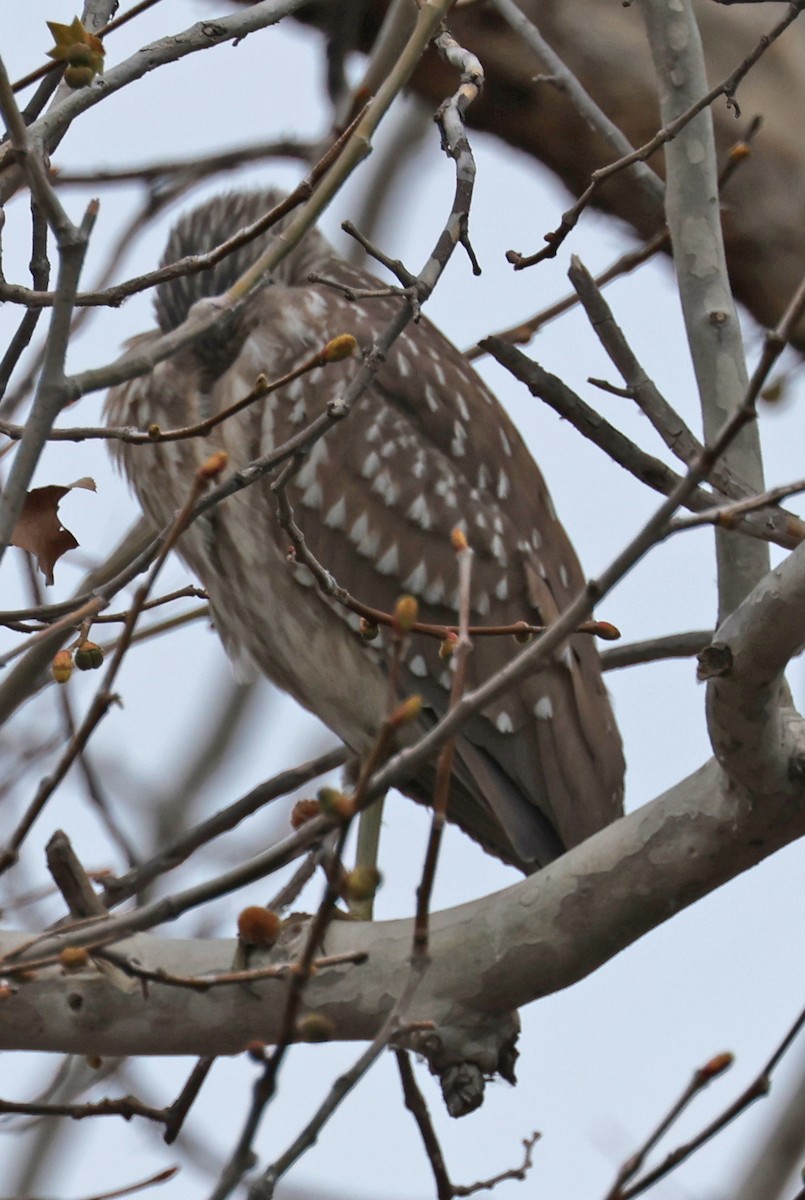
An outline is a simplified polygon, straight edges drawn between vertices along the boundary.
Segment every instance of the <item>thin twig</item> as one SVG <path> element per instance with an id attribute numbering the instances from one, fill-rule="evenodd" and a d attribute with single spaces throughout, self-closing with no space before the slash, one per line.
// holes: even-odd
<path id="1" fill-rule="evenodd" d="M 146 579 L 138 589 L 129 610 L 124 628 L 88 712 L 51 775 L 42 780 L 35 796 L 16 828 L 7 845 L 0 855 L 0 873 L 16 862 L 20 847 L 35 821 L 98 725 L 116 699 L 112 687 L 128 647 L 141 609 L 168 555 L 189 523 L 199 496 L 207 486 L 211 477 L 208 460 L 198 471 L 192 481 L 187 499 L 177 514 L 165 538 Z M 216 473 L 224 463 L 220 460 L 216 465 Z"/>
<path id="2" fill-rule="evenodd" d="M 563 215 L 558 227 L 545 235 L 546 247 L 528 257 L 512 250 L 508 251 L 506 257 L 516 270 L 521 270 L 556 256 L 558 249 L 575 227 L 581 215 L 599 189 L 610 177 L 640 161 L 644 161 L 678 134 L 690 121 L 722 95 L 726 97 L 729 106 L 739 111 L 733 97 L 738 86 L 754 64 L 801 13 L 805 0 L 793 0 L 786 14 L 759 42 L 732 73 L 702 96 L 683 113 L 665 125 L 645 144 L 611 163 L 592 172 L 588 186 L 574 204 Z"/>

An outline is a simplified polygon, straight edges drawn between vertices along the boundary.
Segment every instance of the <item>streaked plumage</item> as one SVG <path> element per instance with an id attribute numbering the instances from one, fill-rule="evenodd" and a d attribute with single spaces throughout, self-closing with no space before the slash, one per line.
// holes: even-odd
<path id="1" fill-rule="evenodd" d="M 477 623 L 549 622 L 578 591 L 583 579 L 575 554 L 555 514 L 542 477 L 506 413 L 463 356 L 425 319 L 399 337 L 373 385 L 346 420 L 315 445 L 288 493 L 312 551 L 345 588 L 367 603 L 390 612 L 401 591 L 417 595 L 423 620 L 455 624 L 456 572 L 449 533 L 461 524 L 475 552 L 472 620 Z M 592 640 L 577 635 L 552 662 L 471 722 L 459 737 L 449 815 L 488 850 L 528 872 L 614 819 L 621 812 L 623 759 Z M 320 598 L 305 567 L 289 565 L 268 482 L 263 481 L 220 505 L 209 521 L 197 523 L 182 540 L 182 554 L 209 592 L 219 632 L 231 654 L 252 661 L 360 753 L 371 743 L 386 706 L 384 641 L 367 644 L 355 632 L 358 619 Z M 112 390 L 107 406 L 110 423 L 180 427 L 228 406 L 251 389 L 259 373 L 276 378 L 343 331 L 353 333 L 364 349 L 395 310 L 393 298 L 351 303 L 334 290 L 307 282 L 312 269 L 354 287 L 378 286 L 373 277 L 346 265 L 313 230 L 228 330 L 158 366 L 151 376 Z M 236 469 L 304 427 L 341 390 L 357 368 L 352 360 L 309 374 L 220 426 L 207 439 L 136 447 L 114 444 L 145 510 L 159 527 L 167 523 L 183 499 L 196 466 L 215 449 L 224 448 Z M 278 198 L 270 192 L 222 195 L 181 219 L 170 237 L 164 262 L 209 249 L 268 210 Z M 264 238 L 206 273 L 159 286 L 156 307 L 161 331 L 180 325 L 193 301 L 224 291 L 265 245 Z M 402 674 L 403 693 L 422 693 L 428 723 L 445 711 L 451 676 L 434 640 L 413 637 Z M 518 651 L 512 638 L 477 639 L 469 663 L 471 682 L 486 679 Z M 417 799 L 428 801 L 433 777 L 432 767 L 404 788 Z"/>

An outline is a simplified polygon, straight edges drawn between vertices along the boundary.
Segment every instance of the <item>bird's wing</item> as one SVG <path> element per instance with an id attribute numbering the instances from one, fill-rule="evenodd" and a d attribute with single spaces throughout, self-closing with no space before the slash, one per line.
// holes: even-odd
<path id="1" fill-rule="evenodd" d="M 423 621 L 456 623 L 456 567 L 449 536 L 456 526 L 463 527 L 474 551 L 472 621 L 481 625 L 549 622 L 576 594 L 584 582 L 577 560 L 554 511 L 541 475 L 510 419 L 460 353 L 424 320 L 399 337 L 377 377 L 347 418 L 314 447 L 288 491 L 297 519 L 314 554 L 348 591 L 365 603 L 389 612 L 402 591 L 417 596 Z M 574 844 L 619 814 L 623 766 L 620 745 L 590 639 L 578 634 L 545 666 L 491 705 L 464 730 L 459 746 L 459 780 L 485 814 L 476 821 L 455 803 L 453 815 L 465 828 L 499 822 L 503 835 L 488 847 L 522 864 L 555 856 L 558 844 Z M 367 350 L 398 302 L 384 299 L 351 303 L 332 290 L 307 285 L 303 288 L 270 287 L 257 299 L 252 328 L 234 365 L 213 388 L 214 404 L 247 392 L 260 370 L 277 376 L 338 333 L 351 332 Z M 331 365 L 284 388 L 227 433 L 227 447 L 242 463 L 298 432 L 347 386 L 357 367 L 349 363 Z M 407 648 L 402 691 L 420 691 L 437 718 L 446 710 L 451 675 L 435 640 L 415 635 Z M 486 679 L 512 659 L 520 649 L 511 637 L 477 638 L 470 659 L 470 684 Z M 242 494 L 253 526 L 283 551 L 285 538 L 277 528 L 271 494 L 263 487 Z M 333 259 L 325 273 L 360 287 L 372 279 Z M 301 699 L 316 710 L 315 695 Z"/>

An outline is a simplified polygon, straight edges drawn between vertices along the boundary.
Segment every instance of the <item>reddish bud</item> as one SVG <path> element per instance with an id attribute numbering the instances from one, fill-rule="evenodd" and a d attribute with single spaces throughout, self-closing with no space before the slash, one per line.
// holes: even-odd
<path id="1" fill-rule="evenodd" d="M 621 633 L 619 629 L 611 623 L 604 621 L 594 621 L 594 628 L 595 635 L 603 640 L 612 641 L 620 639 Z"/>
<path id="2" fill-rule="evenodd" d="M 85 1062 L 92 1070 L 100 1070 L 103 1065 L 103 1060 L 101 1056 L 89 1054 L 85 1056 Z"/>
<path id="3" fill-rule="evenodd" d="M 197 476 L 199 480 L 205 481 L 213 481 L 224 469 L 228 461 L 228 454 L 224 451 L 217 451 L 208 457 L 204 463 L 197 469 Z"/>
<path id="4" fill-rule="evenodd" d="M 293 829 L 298 829 L 311 820 L 320 815 L 321 811 L 321 806 L 317 800 L 307 798 L 297 801 L 293 806 L 290 817 L 290 823 Z"/>
<path id="5" fill-rule="evenodd" d="M 276 941 L 280 931 L 281 919 L 277 913 L 264 907 L 255 905 L 247 907 L 239 913 L 237 925 L 239 939 L 246 945 L 268 947 L 272 946 Z"/>
<path id="6" fill-rule="evenodd" d="M 265 1062 L 265 1043 L 256 1039 L 249 1042 L 245 1049 L 246 1054 L 255 1062 L 259 1064 Z"/>
<path id="7" fill-rule="evenodd" d="M 359 632 L 363 640 L 368 641 L 373 641 L 379 636 L 379 626 L 374 622 L 363 617 L 360 619 Z"/>
<path id="8" fill-rule="evenodd" d="M 708 1082 L 721 1074 L 731 1066 L 734 1060 L 734 1055 L 730 1052 L 722 1052 L 712 1057 L 703 1067 L 699 1068 L 697 1075 L 699 1080 Z"/>
<path id="9" fill-rule="evenodd" d="M 470 547 L 465 533 L 461 528 L 457 527 L 451 532 L 451 543 L 454 550 L 457 553 L 465 551 Z"/>
<path id="10" fill-rule="evenodd" d="M 89 961 L 89 953 L 85 947 L 77 946 L 69 946 L 63 948 L 59 954 L 58 959 L 61 966 L 67 970 L 79 970 L 86 966 Z"/>
<path id="11" fill-rule="evenodd" d="M 732 146 L 729 152 L 729 157 L 733 162 L 741 161 L 751 155 L 751 147 L 744 141 L 739 141 Z"/>

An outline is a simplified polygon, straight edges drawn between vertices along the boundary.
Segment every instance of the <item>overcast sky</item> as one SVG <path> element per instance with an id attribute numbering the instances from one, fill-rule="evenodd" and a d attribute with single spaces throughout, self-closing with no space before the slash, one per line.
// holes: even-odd
<path id="1" fill-rule="evenodd" d="M 801 910 L 803 849 L 795 845 L 674 919 L 583 982 L 524 1011 L 518 1087 L 492 1086 L 481 1111 L 457 1123 L 442 1115 L 436 1087 L 422 1074 L 453 1178 L 466 1183 L 518 1163 L 521 1139 L 537 1128 L 543 1135 L 529 1184 L 505 1184 L 497 1195 L 591 1198 L 603 1195 L 618 1165 L 662 1115 L 698 1065 L 725 1048 L 737 1053 L 738 1065 L 703 1097 L 679 1127 L 680 1136 L 697 1129 L 753 1075 L 796 1015 L 805 994 L 805 968 L 796 938 Z M 227 148 L 284 134 L 315 136 L 326 130 L 320 41 L 287 21 L 278 28 L 165 68 L 93 109 L 72 130 L 53 159 L 63 169 L 129 165 Z M 484 274 L 477 281 L 459 250 L 428 307 L 428 315 L 461 347 L 564 294 L 570 251 L 596 271 L 630 242 L 625 232 L 588 213 L 558 260 L 515 276 L 503 259 L 506 248 L 531 249 L 555 223 L 568 198 L 534 163 L 474 133 L 478 178 L 470 228 Z M 169 790 L 171 778 L 195 753 L 183 738 L 189 708 L 212 714 L 230 670 L 212 634 L 201 627 L 132 653 L 119 681 L 125 707 L 110 714 L 93 742 L 95 757 L 121 805 Z M 653 510 L 656 500 L 492 366 L 479 367 L 508 407 L 536 455 L 587 572 L 598 572 Z M 432 1194 L 429 1171 L 389 1059 L 382 1061 L 338 1114 L 289 1180 L 349 1196 L 412 1200 Z M 607 676 L 628 754 L 627 807 L 639 806 L 701 763 L 709 754 L 693 663 L 677 662 Z M 714 617 L 712 536 L 706 531 L 679 537 L 656 550 L 599 608 L 598 615 L 619 625 L 626 640 L 711 625 Z M 670 266 L 660 261 L 610 288 L 607 296 L 643 365 L 696 429 L 696 400 Z M 108 1120 L 70 1128 L 42 1189 L 63 1197 L 124 1185 L 177 1160 L 150 1127 Z M 99 492 L 70 495 L 62 510 L 83 548 L 58 564 L 54 599 L 69 594 L 83 565 L 113 544 L 135 512 L 125 487 L 107 467 L 103 449 L 86 442 L 49 451 L 35 482 L 42 484 L 93 476 Z M 254 784 L 330 741 L 311 720 L 263 688 L 234 754 L 199 797 L 198 813 L 229 802 Z M 449 209 L 454 177 L 433 129 L 398 184 L 406 212 L 390 211 L 377 235 L 387 252 L 419 270 Z M 585 379 L 614 375 L 585 321 L 576 313 L 545 329 L 531 352 L 654 454 L 663 455 L 656 438 L 626 400 L 596 392 Z M 357 1047 L 295 1048 L 283 1070 L 281 1100 L 271 1108 L 256 1146 L 263 1161 L 284 1149 Z M 240 1058 L 218 1063 L 189 1121 L 189 1138 L 214 1160 L 228 1154 L 245 1111 L 255 1067 Z M 670 1198 L 727 1196 L 743 1155 L 771 1116 L 774 1100 L 760 1104 L 655 1193 Z M 386 882 L 376 905 L 380 917 L 410 914 L 427 832 L 426 814 L 399 799 L 389 806 L 384 837 Z M 119 868 L 72 778 L 39 823 L 28 847 L 30 882 L 45 879 L 41 849 L 56 824 L 66 828 L 85 864 Z M 40 63 L 49 42 L 44 20 L 71 21 L 74 0 L 4 3 L 0 49 L 12 79 Z M 442 907 L 500 888 L 517 877 L 452 832 L 438 878 L 436 905 Z M 139 295 L 115 313 L 100 314 L 74 344 L 70 368 L 106 363 L 126 338 L 151 324 L 150 299 Z M 781 409 L 761 413 L 768 482 L 773 485 L 801 475 L 801 430 L 794 395 Z M 138 46 L 218 11 L 208 4 L 169 0 L 108 41 L 108 62 L 118 62 Z M 115 232 L 139 202 L 137 187 L 106 188 L 86 272 L 91 281 Z M 177 1060 L 134 1066 L 131 1089 L 143 1080 L 149 1102 L 168 1102 L 191 1065 Z M 2 1099 L 27 1098 L 54 1067 L 10 1054 L 4 1061 Z M 339 248 L 348 249 L 339 221 L 357 212 L 357 197 L 374 169 L 370 159 L 327 214 L 323 227 Z M 271 885 L 220 900 L 206 915 L 206 932 L 229 936 L 243 903 L 265 901 Z M 155 265 L 173 212 L 135 244 L 117 276 L 123 278 Z M 29 248 L 22 233 L 5 233 L 4 266 L 8 279 L 26 283 Z M 236 181 L 293 183 L 298 166 L 269 164 L 238 176 Z M 169 1199 L 206 1195 L 203 1179 L 189 1169 L 159 1193 Z M 4 608 L 24 598 L 17 552 L 3 563 Z M 18 1138 L 0 1139 L 0 1191 L 11 1193 Z M 257 850 L 271 823 L 265 820 L 222 851 L 234 859 Z M 98 420 L 100 398 L 90 397 L 68 418 L 85 424 Z M 75 221 L 92 192 L 69 188 L 62 197 Z M 205 868 L 194 861 L 164 885 L 176 891 Z M 6 230 L 24 230 L 24 204 L 12 203 Z M 19 316 L 8 304 L 0 314 L 4 345 Z M 177 561 L 162 581 L 166 588 L 190 581 Z M 789 675 L 797 702 L 802 700 L 802 668 L 795 662 Z M 747 325 L 750 366 L 758 353 L 759 334 Z M 165 936 L 200 928 L 193 913 Z M 389 127 L 411 115 L 408 101 L 398 103 Z M 77 680 L 73 691 L 79 708 L 91 685 Z M 795 1050 L 774 1092 L 797 1070 Z M 137 832 L 136 809 L 124 818 L 128 831 Z M 228 185 L 217 179 L 199 195 Z"/>

